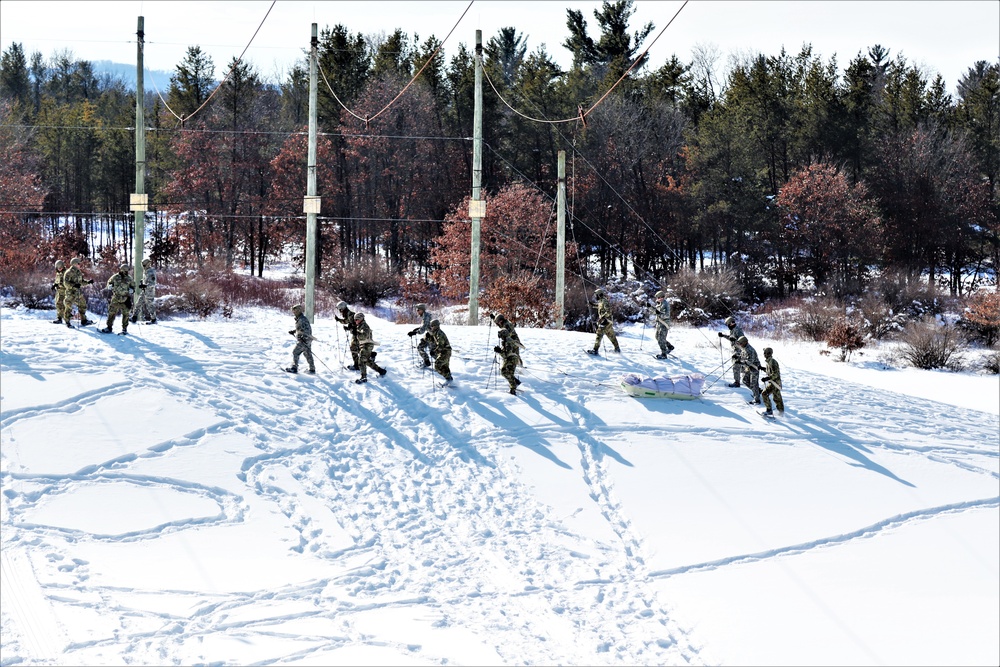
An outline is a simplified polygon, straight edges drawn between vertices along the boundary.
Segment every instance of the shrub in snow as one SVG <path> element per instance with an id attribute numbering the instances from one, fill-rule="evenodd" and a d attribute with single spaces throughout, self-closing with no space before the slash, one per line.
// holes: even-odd
<path id="1" fill-rule="evenodd" d="M 520 272 L 514 275 L 503 275 L 495 277 L 487 288 L 483 290 L 479 300 L 480 306 L 489 313 L 502 313 L 517 326 L 542 328 L 552 322 L 554 303 L 546 292 L 539 277 L 526 272 Z"/>
<path id="2" fill-rule="evenodd" d="M 994 292 L 987 292 L 974 294 L 969 300 L 960 320 L 959 324 L 968 334 L 971 340 L 979 341 L 988 346 L 992 346 L 1000 337 L 1000 293 Z"/>
<path id="3" fill-rule="evenodd" d="M 956 327 L 938 324 L 934 319 L 928 318 L 918 322 L 914 322 L 907 326 L 902 335 L 900 352 L 903 358 L 917 368 L 926 369 L 942 368 L 952 370 L 962 370 L 964 366 L 963 352 L 966 346 Z"/>
<path id="4" fill-rule="evenodd" d="M 805 339 L 819 342 L 825 340 L 836 322 L 842 318 L 842 309 L 833 299 L 807 299 L 793 316 L 794 328 L 795 333 Z"/>
<path id="5" fill-rule="evenodd" d="M 840 361 L 848 361 L 853 352 L 864 347 L 865 343 L 861 325 L 846 318 L 839 318 L 831 327 L 826 337 L 827 347 L 840 349 Z"/>
<path id="6" fill-rule="evenodd" d="M 667 288 L 674 304 L 672 316 L 676 319 L 690 322 L 696 326 L 701 326 L 715 319 L 725 318 L 740 309 L 742 293 L 740 283 L 735 273 L 729 267 L 716 270 L 696 271 L 686 267 L 669 278 Z"/>
<path id="7" fill-rule="evenodd" d="M 373 258 L 349 267 L 338 268 L 328 276 L 327 283 L 333 291 L 348 303 L 359 304 L 374 308 L 380 300 L 394 294 L 398 288 L 398 278 L 387 269 L 381 260 Z"/>

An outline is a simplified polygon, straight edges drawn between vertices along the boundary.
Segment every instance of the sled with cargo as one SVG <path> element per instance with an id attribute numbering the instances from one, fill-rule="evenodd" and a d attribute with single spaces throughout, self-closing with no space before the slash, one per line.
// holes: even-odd
<path id="1" fill-rule="evenodd" d="M 691 400 L 699 398 L 703 391 L 705 379 L 703 375 L 695 373 L 685 375 L 648 377 L 644 377 L 634 374 L 626 374 L 621 381 L 621 387 L 627 393 L 636 397 L 651 398 L 665 398 L 681 400 Z"/>

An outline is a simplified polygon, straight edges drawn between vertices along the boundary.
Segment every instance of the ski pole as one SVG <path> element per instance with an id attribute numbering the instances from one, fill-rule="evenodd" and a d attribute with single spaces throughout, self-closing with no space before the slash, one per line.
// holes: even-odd
<path id="1" fill-rule="evenodd" d="M 485 388 L 488 389 L 490 388 L 490 381 L 493 380 L 497 364 L 497 356 L 494 351 L 494 355 L 489 376 L 488 376 Z M 495 382 L 494 385 L 495 388 Z"/>

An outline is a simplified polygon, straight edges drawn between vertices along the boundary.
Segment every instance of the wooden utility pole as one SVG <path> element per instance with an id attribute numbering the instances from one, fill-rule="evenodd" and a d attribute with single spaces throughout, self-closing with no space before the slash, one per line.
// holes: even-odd
<path id="1" fill-rule="evenodd" d="M 318 40 L 317 24 L 312 22 L 309 74 L 310 80 L 308 130 L 307 185 L 307 192 L 304 202 L 303 209 L 307 217 L 306 244 L 306 262 L 305 300 L 304 307 L 306 317 L 314 323 L 316 257 L 317 229 L 317 216 L 321 208 L 320 198 L 316 195 L 317 183 L 316 163 L 317 155 L 317 82 Z"/>
<path id="2" fill-rule="evenodd" d="M 557 173 L 558 177 L 557 198 L 557 235 L 555 288 L 556 306 L 556 329 L 562 329 L 564 325 L 565 277 L 565 231 L 566 209 L 566 177 L 565 173 L 566 159 L 566 151 L 561 149 L 558 153 L 558 162 Z"/>
<path id="3" fill-rule="evenodd" d="M 481 221 L 485 214 L 485 205 L 481 195 L 482 165 L 482 119 L 483 115 L 482 82 L 482 30 L 476 30 L 474 111 L 472 189 L 469 214 L 472 222 L 471 239 L 469 315 L 468 325 L 478 325 L 478 300 L 480 269 L 480 235 Z"/>
<path id="4" fill-rule="evenodd" d="M 144 186 L 145 164 L 144 80 L 143 72 L 144 30 L 144 17 L 139 15 L 137 25 L 137 61 L 136 84 L 135 135 L 135 190 L 130 199 L 130 209 L 134 214 L 133 263 L 133 272 L 136 285 L 144 281 L 144 277 L 141 263 L 144 255 L 144 220 L 148 205 L 148 198 Z"/>

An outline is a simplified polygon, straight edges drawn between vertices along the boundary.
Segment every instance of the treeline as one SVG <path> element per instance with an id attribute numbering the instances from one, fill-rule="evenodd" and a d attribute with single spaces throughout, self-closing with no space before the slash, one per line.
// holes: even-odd
<path id="1" fill-rule="evenodd" d="M 512 205 L 489 202 L 528 187 L 549 222 L 554 221 L 557 151 L 567 150 L 572 269 L 595 284 L 626 275 L 664 280 L 682 269 L 726 265 L 736 272 L 748 297 L 761 298 L 812 288 L 839 296 L 857 293 L 879 272 L 891 271 L 937 283 L 958 294 L 994 280 L 1000 257 L 998 236 L 1000 148 L 1000 63 L 972 62 L 952 97 L 944 82 L 876 44 L 843 67 L 804 48 L 798 53 L 730 57 L 724 68 L 717 53 L 701 48 L 686 62 L 674 56 L 655 70 L 635 60 L 655 26 L 630 29 L 632 0 L 619 0 L 595 12 L 597 36 L 591 36 L 583 13 L 568 9 L 566 47 L 573 55 L 573 66 L 563 71 L 542 46 L 528 53 L 524 34 L 511 26 L 485 37 L 483 186 L 488 208 L 483 230 L 501 255 L 522 257 L 511 272 L 538 272 L 538 257 L 553 255 L 555 225 L 530 236 L 533 248 L 524 247 Z M 319 250 L 320 276 L 376 265 L 405 285 L 435 281 L 455 266 L 441 266 L 443 234 L 461 234 L 471 187 L 475 52 L 463 43 L 447 61 L 433 36 L 418 43 L 401 29 L 379 37 L 364 36 L 338 24 L 320 32 L 318 193 L 322 198 Z M 162 96 L 146 91 L 146 189 L 153 205 L 148 225 L 154 262 L 188 265 L 245 265 L 258 276 L 270 262 L 303 245 L 309 64 L 303 58 L 280 83 L 268 83 L 251 64 L 232 60 L 217 92 L 212 59 L 192 45 Z M 6 160 L 0 167 L 0 208 L 4 217 L 1 261 L 11 266 L 26 248 L 48 261 L 55 247 L 76 247 L 93 255 L 129 257 L 129 194 L 134 190 L 134 94 L 120 80 L 96 75 L 91 65 L 63 51 L 48 59 L 13 43 L 0 59 L 1 133 Z"/>

